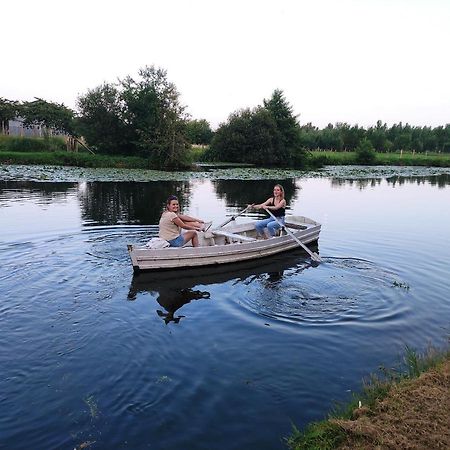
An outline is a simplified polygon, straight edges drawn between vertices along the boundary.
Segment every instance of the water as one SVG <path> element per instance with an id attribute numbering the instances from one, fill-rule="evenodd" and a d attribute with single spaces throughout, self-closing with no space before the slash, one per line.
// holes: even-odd
<path id="1" fill-rule="evenodd" d="M 1 272 L 0 332 L 0 449 L 126 448 L 135 449 L 281 449 L 293 423 L 300 427 L 324 416 L 337 401 L 346 401 L 359 386 L 362 378 L 382 365 L 396 364 L 406 344 L 421 351 L 430 343 L 441 347 L 449 334 L 450 182 L 449 174 L 369 177 L 354 174 L 283 179 L 292 213 L 306 215 L 324 224 L 317 249 L 325 262 L 315 267 L 301 250 L 236 267 L 134 276 L 126 250 L 126 243 L 143 243 L 156 234 L 160 210 L 166 196 L 177 192 L 186 213 L 219 222 L 239 211 L 249 202 L 266 200 L 276 180 L 193 179 L 146 182 L 118 181 L 40 182 L 20 179 L 0 181 Z M 253 212 L 240 221 L 258 216 Z"/>

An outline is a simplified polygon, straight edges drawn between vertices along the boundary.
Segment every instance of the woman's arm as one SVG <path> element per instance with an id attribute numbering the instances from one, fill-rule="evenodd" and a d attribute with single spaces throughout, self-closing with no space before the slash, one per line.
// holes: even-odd
<path id="1" fill-rule="evenodd" d="M 201 227 L 198 226 L 198 222 L 196 222 L 192 220 L 186 222 L 182 220 L 182 217 L 187 217 L 185 216 L 178 216 L 172 220 L 173 223 L 183 229 L 190 230 L 201 231 Z M 190 222 L 195 222 L 192 224 L 188 223 Z"/>
<path id="2" fill-rule="evenodd" d="M 178 213 L 178 217 L 184 222 L 192 222 L 205 223 L 204 221 L 200 219 L 194 218 L 190 216 L 179 214 Z"/>
<path id="3" fill-rule="evenodd" d="M 266 206 L 265 208 L 272 211 L 279 210 L 277 209 L 284 208 L 286 206 L 286 202 L 285 199 L 282 199 L 278 205 L 274 206 Z"/>
<path id="4" fill-rule="evenodd" d="M 252 204 L 251 206 L 256 209 L 262 209 L 267 207 L 272 200 L 272 198 L 268 198 L 264 203 L 258 204 Z"/>

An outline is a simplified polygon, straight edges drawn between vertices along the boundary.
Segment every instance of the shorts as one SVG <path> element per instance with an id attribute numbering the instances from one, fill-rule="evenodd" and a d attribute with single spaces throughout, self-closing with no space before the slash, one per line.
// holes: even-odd
<path id="1" fill-rule="evenodd" d="M 170 245 L 170 247 L 181 247 L 185 244 L 184 239 L 182 234 L 181 233 L 178 237 L 168 241 L 168 242 Z"/>

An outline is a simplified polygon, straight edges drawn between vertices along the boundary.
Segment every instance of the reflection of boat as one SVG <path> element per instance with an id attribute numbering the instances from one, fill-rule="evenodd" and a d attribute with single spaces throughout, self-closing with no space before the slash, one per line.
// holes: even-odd
<path id="1" fill-rule="evenodd" d="M 151 292 L 159 296 L 155 299 L 166 311 L 157 310 L 158 315 L 163 318 L 166 323 L 173 322 L 178 323 L 184 316 L 176 316 L 175 314 L 178 309 L 194 300 L 209 299 L 210 295 L 208 286 L 225 283 L 233 280 L 233 284 L 242 281 L 248 282 L 258 278 L 264 278 L 265 282 L 272 284 L 277 283 L 283 278 L 284 271 L 293 269 L 302 270 L 312 265 L 303 258 L 304 254 L 300 249 L 289 253 L 276 255 L 272 258 L 259 261 L 252 260 L 243 262 L 239 262 L 232 266 L 228 265 L 221 265 L 205 267 L 199 267 L 188 269 L 176 269 L 164 272 L 143 272 L 134 274 L 128 294 L 128 300 L 135 300 L 139 293 Z"/>
<path id="2" fill-rule="evenodd" d="M 257 259 L 270 256 L 296 248 L 299 244 L 283 229 L 281 235 L 267 240 L 257 240 L 254 222 L 238 224 L 199 234 L 200 247 L 153 249 L 128 245 L 128 249 L 133 266 L 134 272 L 168 269 L 188 268 L 227 264 Z M 319 223 L 302 216 L 288 216 L 285 224 L 304 245 L 318 240 L 321 227 Z"/>

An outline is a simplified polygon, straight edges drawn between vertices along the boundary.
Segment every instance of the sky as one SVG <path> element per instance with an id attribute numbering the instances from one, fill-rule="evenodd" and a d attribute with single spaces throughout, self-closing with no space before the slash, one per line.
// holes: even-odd
<path id="1" fill-rule="evenodd" d="M 193 119 L 206 119 L 214 129 L 238 109 L 260 105 L 276 89 L 281 89 L 301 124 L 311 123 L 321 128 L 330 123 L 343 122 L 368 127 L 381 120 L 389 125 L 400 122 L 418 126 L 436 126 L 450 123 L 450 0 L 160 0 L 38 0 L 19 0 L 1 3 L 0 34 L 2 42 L 2 61 L 0 69 L 0 97 L 27 102 L 37 97 L 76 109 L 77 98 L 105 82 L 113 82 L 128 75 L 137 76 L 139 68 L 153 65 L 166 69 L 168 79 L 176 85 L 182 102 Z"/>

